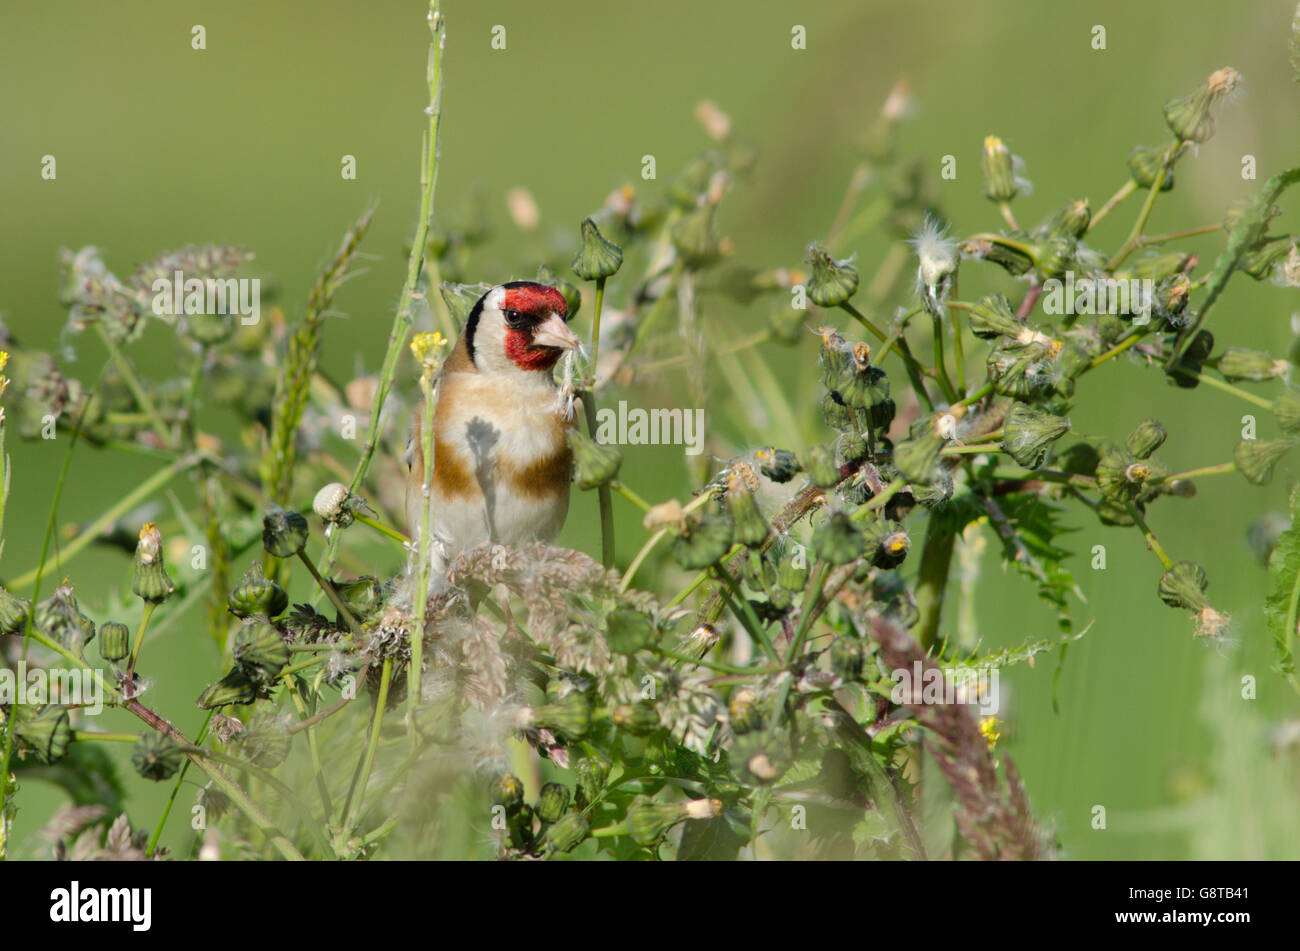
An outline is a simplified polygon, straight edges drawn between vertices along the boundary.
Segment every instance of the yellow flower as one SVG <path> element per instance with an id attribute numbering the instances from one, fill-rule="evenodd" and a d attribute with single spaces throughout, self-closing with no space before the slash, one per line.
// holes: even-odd
<path id="1" fill-rule="evenodd" d="M 994 749 L 999 738 L 1000 734 L 996 717 L 990 716 L 981 719 L 979 725 L 981 735 L 985 738 L 989 745 L 990 749 Z"/>
<path id="2" fill-rule="evenodd" d="M 411 351 L 426 372 L 431 372 L 437 368 L 439 354 L 450 345 L 448 341 L 439 331 L 430 333 L 420 333 L 415 335 L 410 345 Z"/>

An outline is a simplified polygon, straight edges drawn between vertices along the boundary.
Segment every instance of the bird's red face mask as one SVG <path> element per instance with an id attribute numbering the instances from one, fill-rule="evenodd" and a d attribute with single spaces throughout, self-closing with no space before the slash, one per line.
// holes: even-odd
<path id="1" fill-rule="evenodd" d="M 567 350 L 577 349 L 581 344 L 565 322 L 567 304 L 560 292 L 553 287 L 529 282 L 520 282 L 507 286 L 501 309 L 505 325 L 505 354 L 518 368 L 526 370 L 550 370 Z"/>

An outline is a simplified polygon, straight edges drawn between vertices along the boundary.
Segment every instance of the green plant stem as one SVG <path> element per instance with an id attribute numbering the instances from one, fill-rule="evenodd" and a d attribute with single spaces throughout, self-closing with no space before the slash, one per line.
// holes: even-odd
<path id="1" fill-rule="evenodd" d="M 355 520 L 370 527 L 391 539 L 395 540 L 404 545 L 410 541 L 405 535 L 397 531 L 380 521 L 364 514 L 364 513 L 354 513 Z"/>
<path id="2" fill-rule="evenodd" d="M 1170 168 L 1185 144 L 1175 139 L 1169 146 L 1162 161 L 1161 167 L 1149 189 L 1143 205 L 1126 241 L 1107 264 L 1107 270 L 1112 272 L 1122 264 L 1132 252 L 1141 245 L 1143 231 L 1152 212 L 1156 198 L 1159 194 Z"/>
<path id="3" fill-rule="evenodd" d="M 163 486 L 177 474 L 194 466 L 199 458 L 195 455 L 186 455 L 176 460 L 168 466 L 156 472 L 117 502 L 108 508 L 60 551 L 60 563 L 65 564 L 96 539 L 119 518 Z M 6 584 L 11 589 L 20 589 L 32 585 L 41 570 L 39 566 Z"/>
<path id="4" fill-rule="evenodd" d="M 145 602 L 140 624 L 133 644 L 128 667 L 127 680 L 131 680 L 133 676 L 149 622 L 157 605 L 152 602 Z"/>
<path id="5" fill-rule="evenodd" d="M 620 592 L 626 591 L 640 566 L 658 543 L 667 533 L 667 529 L 659 529 L 646 541 L 633 560 L 624 574 L 619 587 Z"/>
<path id="6" fill-rule="evenodd" d="M 136 700 L 129 700 L 124 703 L 124 707 L 159 732 L 167 734 L 186 747 L 186 754 L 190 761 L 205 773 L 231 801 L 261 831 L 267 836 L 268 840 L 284 858 L 294 861 L 304 861 L 305 857 L 248 796 L 241 786 L 205 760 L 205 753 L 188 742 L 181 732 Z"/>
<path id="7" fill-rule="evenodd" d="M 1090 231 L 1102 220 L 1119 204 L 1137 190 L 1138 185 L 1131 177 L 1106 201 L 1096 214 L 1091 217 L 1087 230 Z"/>
<path id="8" fill-rule="evenodd" d="M 1227 462 L 1220 464 L 1202 467 L 1171 474 L 1159 481 L 1166 483 L 1172 482 L 1176 480 L 1196 478 L 1206 476 L 1231 473 L 1237 471 L 1236 462 Z"/>
<path id="9" fill-rule="evenodd" d="M 312 576 L 318 587 L 324 592 L 343 618 L 354 635 L 360 638 L 365 636 L 359 622 L 338 594 L 332 583 L 325 579 L 320 573 L 303 548 L 296 554 Z"/>
<path id="10" fill-rule="evenodd" d="M 1200 382 L 1227 393 L 1261 408 L 1272 411 L 1272 403 L 1265 399 L 1236 386 L 1202 372 L 1196 372 L 1180 367 L 1172 371 L 1180 375 L 1196 379 Z"/>
<path id="11" fill-rule="evenodd" d="M 944 447 L 941 451 L 941 455 L 954 455 L 988 453 L 995 453 L 1003 451 L 1000 443 L 993 442 L 969 445 L 956 445 Z"/>
<path id="12" fill-rule="evenodd" d="M 600 516 L 602 549 L 602 565 L 607 569 L 612 568 L 615 560 L 615 546 L 612 495 L 608 484 L 602 484 L 597 489 Z M 594 393 L 588 391 L 582 394 L 582 402 L 589 436 L 592 440 L 596 439 L 597 423 L 596 419 L 597 413 Z"/>
<path id="13" fill-rule="evenodd" d="M 950 403 L 957 402 L 959 395 L 948 374 L 946 366 L 943 337 L 943 329 L 940 317 L 932 314 L 935 368 L 940 388 Z"/>
<path id="14" fill-rule="evenodd" d="M 1166 571 L 1172 570 L 1174 563 L 1162 547 L 1137 506 L 1132 503 L 1126 503 L 1127 510 L 1142 532 L 1148 546 L 1154 553 Z"/>
<path id="15" fill-rule="evenodd" d="M 962 324 L 955 312 L 950 317 L 952 324 L 954 336 L 954 354 L 957 392 L 959 396 L 964 398 L 966 392 L 965 359 Z M 954 310 L 960 310 L 960 308 L 954 308 Z"/>
<path id="16" fill-rule="evenodd" d="M 1135 330 L 1125 339 L 1091 360 L 1088 366 L 1088 370 L 1094 369 L 1115 357 L 1125 352 L 1137 343 L 1143 338 L 1143 334 Z"/>
<path id="17" fill-rule="evenodd" d="M 596 279 L 592 337 L 592 351 L 590 363 L 591 375 L 587 388 L 594 392 L 596 384 L 600 334 L 600 327 L 606 281 L 605 276 Z"/>
<path id="18" fill-rule="evenodd" d="M 932 517 L 929 521 L 914 595 L 918 611 L 916 635 L 923 650 L 929 653 L 936 643 L 954 548 L 955 533 L 941 526 L 940 520 Z"/>
<path id="19" fill-rule="evenodd" d="M 96 321 L 93 325 L 99 338 L 103 343 L 137 404 L 148 418 L 151 426 L 164 445 L 172 446 L 174 441 L 155 405 L 123 353 L 103 327 L 102 323 Z"/>
<path id="20" fill-rule="evenodd" d="M 141 734 L 133 733 L 109 733 L 74 731 L 70 738 L 71 742 L 102 742 L 135 743 L 140 739 Z"/>
<path id="21" fill-rule="evenodd" d="M 1140 240 L 1139 247 L 1141 248 L 1211 233 L 1225 229 L 1221 222 L 1208 225 L 1155 235 L 1143 236 Z"/>
<path id="22" fill-rule="evenodd" d="M 787 650 L 786 665 L 793 664 L 799 657 L 808 634 L 817 615 L 815 608 L 824 588 L 829 567 L 825 561 L 819 559 L 810 575 L 802 601 L 800 619 Z"/>
<path id="23" fill-rule="evenodd" d="M 188 757 L 177 775 L 166 803 L 152 833 L 146 848 L 146 855 L 152 857 L 156 850 L 159 841 L 176 799 L 187 775 L 191 763 Z M 201 746 L 205 741 L 214 711 L 210 709 L 196 738 L 196 746 Z"/>
<path id="24" fill-rule="evenodd" d="M 781 661 L 766 632 L 748 600 L 744 595 L 735 578 L 724 566 L 716 565 L 713 570 L 715 577 L 722 582 L 727 591 L 726 596 L 731 605 L 733 611 L 751 637 L 775 663 Z"/>
<path id="25" fill-rule="evenodd" d="M 363 800 L 376 754 L 379 737 L 387 701 L 392 668 L 392 657 L 385 657 L 382 665 L 376 706 L 371 726 L 369 740 L 346 800 L 341 819 L 341 828 L 352 831 L 351 820 L 354 797 L 359 811 Z"/>
<path id="26" fill-rule="evenodd" d="M 373 398 L 366 442 L 349 486 L 350 492 L 357 494 L 365 480 L 378 444 L 382 414 L 396 374 L 397 366 L 413 323 L 412 307 L 424 260 L 425 249 L 432 219 L 437 178 L 445 27 L 438 0 L 430 0 L 428 19 L 431 35 L 427 72 L 429 103 L 425 111 L 429 121 L 423 138 L 420 180 L 420 212 L 413 239 L 406 275 Z M 337 553 L 338 536 L 332 536 L 322 563 L 328 572 Z"/>
<path id="27" fill-rule="evenodd" d="M 330 844 L 322 834 L 318 823 L 314 819 L 310 811 L 297 795 L 294 789 L 266 769 L 248 761 L 214 750 L 195 747 L 193 750 L 197 755 L 248 773 L 278 791 L 297 813 L 304 826 L 313 838 L 323 857 L 330 855 L 332 850 Z"/>
<path id="28" fill-rule="evenodd" d="M 1000 201 L 997 205 L 1002 216 L 1010 228 L 1014 231 L 1019 231 L 1020 227 L 1007 201 Z"/>
<path id="29" fill-rule="evenodd" d="M 611 488 L 622 496 L 643 512 L 648 512 L 651 506 L 640 496 L 634 491 L 618 480 L 614 480 L 611 484 Z"/>
<path id="30" fill-rule="evenodd" d="M 425 417 L 422 423 L 419 437 L 422 447 L 423 471 L 421 475 L 421 529 L 418 546 L 417 597 L 414 598 L 411 641 L 411 665 L 408 674 L 407 713 L 407 726 L 410 731 L 412 750 L 417 746 L 416 733 L 413 728 L 416 709 L 422 696 L 423 655 L 425 620 L 431 568 L 432 521 L 431 492 L 434 462 L 434 446 L 433 431 L 435 407 L 437 396 L 431 371 L 426 371 L 421 378 L 421 386 L 424 392 Z"/>
<path id="31" fill-rule="evenodd" d="M 992 381 L 988 381 L 971 393 L 959 400 L 956 405 L 968 406 L 972 405 L 990 394 L 994 392 L 995 386 Z"/>

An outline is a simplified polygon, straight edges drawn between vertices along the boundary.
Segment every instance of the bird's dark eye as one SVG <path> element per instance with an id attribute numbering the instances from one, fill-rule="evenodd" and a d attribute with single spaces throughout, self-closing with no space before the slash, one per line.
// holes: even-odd
<path id="1" fill-rule="evenodd" d="M 503 311 L 503 316 L 508 327 L 516 330 L 523 329 L 527 322 L 525 317 L 519 311 L 507 309 Z"/>

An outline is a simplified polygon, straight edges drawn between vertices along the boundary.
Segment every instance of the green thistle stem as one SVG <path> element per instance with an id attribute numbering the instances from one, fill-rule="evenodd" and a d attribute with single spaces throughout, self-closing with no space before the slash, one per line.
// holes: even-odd
<path id="1" fill-rule="evenodd" d="M 297 553 L 298 557 L 306 567 L 320 589 L 324 592 L 343 618 L 353 633 L 358 637 L 364 636 L 360 623 L 340 597 L 332 584 L 322 576 L 304 549 Z"/>
<path id="2" fill-rule="evenodd" d="M 370 527 L 384 535 L 404 545 L 409 543 L 409 539 L 403 534 L 374 518 L 358 512 L 353 514 L 356 520 Z"/>
<path id="3" fill-rule="evenodd" d="M 1090 220 L 1087 231 L 1089 232 L 1117 206 L 1136 191 L 1138 187 L 1136 182 L 1131 177 L 1110 197 Z"/>
<path id="4" fill-rule="evenodd" d="M 146 414 L 154 431 L 165 445 L 171 446 L 174 441 L 155 405 L 125 356 L 99 322 L 95 322 L 93 326 L 115 364 L 138 406 Z"/>
<path id="5" fill-rule="evenodd" d="M 133 676 L 148 625 L 157 605 L 152 602 L 145 602 L 140 624 L 134 642 L 129 661 L 127 676 L 128 682 Z"/>
<path id="6" fill-rule="evenodd" d="M 1173 570 L 1174 564 L 1172 560 L 1162 547 L 1137 506 L 1127 502 L 1126 506 L 1129 513 L 1141 530 L 1148 546 L 1154 553 L 1162 565 L 1165 571 Z"/>
<path id="7" fill-rule="evenodd" d="M 344 829 L 350 829 L 354 793 L 359 810 L 373 766 L 378 744 L 378 740 L 386 706 L 392 669 L 392 657 L 385 657 L 382 667 L 376 707 L 371 726 L 369 741 L 359 767 L 359 773 L 354 775 L 353 782 L 344 806 L 341 824 Z"/>
<path id="8" fill-rule="evenodd" d="M 94 541 L 121 516 L 135 507 L 163 486 L 177 474 L 193 467 L 198 461 L 197 455 L 187 455 L 174 461 L 171 465 L 156 472 L 112 506 L 102 512 L 100 516 L 60 550 L 60 562 L 64 564 Z M 33 584 L 40 570 L 39 566 L 8 583 L 11 589 L 25 588 Z"/>
<path id="9" fill-rule="evenodd" d="M 1142 233 L 1151 214 L 1157 197 L 1167 176 L 1168 171 L 1185 145 L 1181 141 L 1175 140 L 1166 151 L 1161 167 L 1150 187 L 1143 205 L 1128 237 L 1117 253 L 1110 260 L 1107 265 L 1107 270 L 1112 272 L 1122 264 L 1132 252 L 1140 246 L 1142 239 Z"/>

